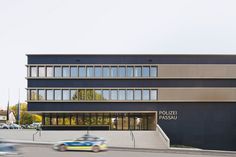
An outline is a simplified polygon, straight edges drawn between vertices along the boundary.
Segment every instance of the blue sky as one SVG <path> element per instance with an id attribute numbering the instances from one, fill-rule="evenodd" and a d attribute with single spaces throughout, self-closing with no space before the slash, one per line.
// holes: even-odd
<path id="1" fill-rule="evenodd" d="M 25 64 L 27 63 L 25 54 L 30 53 L 117 53 L 156 53 L 180 54 L 184 53 L 207 54 L 234 54 L 236 51 L 236 0 L 120 0 L 116 1 L 110 0 L 88 0 L 84 1 L 78 0 L 42 0 L 38 1 L 30 0 L 0 0 L 0 51 L 1 57 L 0 68 L 1 72 L 0 91 L 0 108 L 5 108 L 8 98 L 8 89 L 10 89 L 10 104 L 18 103 L 18 91 L 20 88 L 20 97 L 21 101 L 25 101 L 26 97 L 26 69 Z"/>

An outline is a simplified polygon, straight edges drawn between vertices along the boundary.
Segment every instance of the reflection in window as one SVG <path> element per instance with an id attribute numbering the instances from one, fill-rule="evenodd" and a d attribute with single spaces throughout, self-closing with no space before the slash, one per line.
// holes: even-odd
<path id="1" fill-rule="evenodd" d="M 125 77 L 125 67 L 119 67 L 118 70 L 118 77 Z"/>
<path id="2" fill-rule="evenodd" d="M 64 125 L 63 120 L 64 122 L 62 115 L 61 115 L 57 118 L 58 120 L 58 125 Z"/>
<path id="3" fill-rule="evenodd" d="M 37 77 L 37 67 L 30 67 L 30 71 L 31 77 Z"/>
<path id="4" fill-rule="evenodd" d="M 102 100 L 102 90 L 95 90 L 95 94 L 94 92 L 95 96 L 95 100 Z"/>
<path id="5" fill-rule="evenodd" d="M 48 100 L 53 100 L 53 90 L 46 90 L 47 101 Z"/>
<path id="6" fill-rule="evenodd" d="M 111 100 L 117 100 L 117 90 L 111 90 Z"/>
<path id="7" fill-rule="evenodd" d="M 118 99 L 121 100 L 125 100 L 125 90 L 119 90 L 118 93 Z"/>
<path id="8" fill-rule="evenodd" d="M 69 100 L 70 99 L 69 94 L 69 90 L 63 90 L 62 92 L 63 96 L 63 100 Z"/>
<path id="9" fill-rule="evenodd" d="M 133 90 L 127 90 L 126 93 L 126 99 L 129 100 L 133 100 Z"/>
<path id="10" fill-rule="evenodd" d="M 157 90 L 153 90 L 149 91 L 152 92 L 150 94 L 151 100 L 157 100 Z"/>
<path id="11" fill-rule="evenodd" d="M 150 76 L 152 77 L 156 77 L 157 75 L 157 67 L 151 67 L 150 72 Z"/>
<path id="12" fill-rule="evenodd" d="M 108 67 L 103 67 L 103 77 L 110 77 L 110 68 Z"/>
<path id="13" fill-rule="evenodd" d="M 141 100 L 141 90 L 135 90 L 134 93 L 134 100 Z"/>
<path id="14" fill-rule="evenodd" d="M 54 71 L 55 73 L 55 77 L 61 77 L 62 75 L 61 67 L 55 67 L 55 71 Z"/>
<path id="15" fill-rule="evenodd" d="M 76 116 L 77 115 L 71 115 L 71 125 L 77 125 Z"/>
<path id="16" fill-rule="evenodd" d="M 38 90 L 38 100 L 45 100 L 45 90 Z"/>
<path id="17" fill-rule="evenodd" d="M 53 67 L 46 67 L 46 71 L 48 71 L 46 73 L 47 77 L 53 77 Z"/>
<path id="18" fill-rule="evenodd" d="M 85 89 L 79 89 L 79 100 L 86 100 L 86 93 Z"/>
<path id="19" fill-rule="evenodd" d="M 55 100 L 62 100 L 61 94 L 61 90 L 54 90 L 55 94 Z"/>
<path id="20" fill-rule="evenodd" d="M 109 90 L 103 90 L 103 99 L 105 100 L 109 100 Z"/>
<path id="21" fill-rule="evenodd" d="M 86 71 L 85 67 L 79 67 L 79 77 L 83 78 L 86 77 Z"/>
<path id="22" fill-rule="evenodd" d="M 135 67 L 134 74 L 135 77 L 141 77 L 141 67 Z"/>
<path id="23" fill-rule="evenodd" d="M 71 77 L 78 77 L 78 67 L 72 66 L 71 68 L 70 66 L 70 71 Z"/>
<path id="24" fill-rule="evenodd" d="M 93 100 L 93 98 L 94 94 L 92 89 L 87 89 L 86 92 L 86 100 Z"/>
<path id="25" fill-rule="evenodd" d="M 37 100 L 37 91 L 35 90 L 30 90 L 30 99 L 33 100 Z"/>
<path id="26" fill-rule="evenodd" d="M 95 67 L 95 77 L 102 77 L 102 68 L 100 67 Z"/>
<path id="27" fill-rule="evenodd" d="M 134 74 L 133 67 L 127 67 L 126 76 L 129 77 L 133 77 L 133 72 Z"/>
<path id="28" fill-rule="evenodd" d="M 39 75 L 39 77 L 45 77 L 45 67 L 38 67 Z"/>
<path id="29" fill-rule="evenodd" d="M 142 99 L 145 100 L 149 100 L 149 90 L 143 90 L 142 93 Z"/>
<path id="30" fill-rule="evenodd" d="M 142 70 L 142 77 L 149 77 L 149 67 L 143 67 Z"/>
<path id="31" fill-rule="evenodd" d="M 69 75 L 70 71 L 69 73 L 69 67 L 63 67 L 63 77 L 69 77 L 70 73 Z"/>
<path id="32" fill-rule="evenodd" d="M 70 100 L 78 100 L 78 91 L 76 90 L 69 90 L 71 91 L 70 98 L 71 96 Z"/>
<path id="33" fill-rule="evenodd" d="M 87 77 L 93 77 L 94 75 L 94 71 L 93 67 L 87 67 Z"/>
<path id="34" fill-rule="evenodd" d="M 117 77 L 117 67 L 111 67 L 111 77 Z"/>

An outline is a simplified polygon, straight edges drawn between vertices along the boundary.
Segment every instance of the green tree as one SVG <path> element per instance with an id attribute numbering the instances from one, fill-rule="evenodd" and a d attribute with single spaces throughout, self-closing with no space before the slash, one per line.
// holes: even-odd
<path id="1" fill-rule="evenodd" d="M 20 124 L 30 124 L 34 122 L 42 122 L 42 118 L 41 116 L 36 114 L 32 114 L 27 111 L 27 104 L 25 103 L 20 103 Z M 10 105 L 10 110 L 13 111 L 14 114 L 17 120 L 18 113 L 17 110 L 18 104 L 15 105 L 11 106 Z"/>

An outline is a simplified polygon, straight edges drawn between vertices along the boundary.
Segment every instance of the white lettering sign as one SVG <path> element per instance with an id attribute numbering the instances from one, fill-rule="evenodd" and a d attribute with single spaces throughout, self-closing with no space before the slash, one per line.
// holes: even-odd
<path id="1" fill-rule="evenodd" d="M 178 111 L 160 111 L 158 112 L 159 120 L 177 120 L 178 116 Z"/>

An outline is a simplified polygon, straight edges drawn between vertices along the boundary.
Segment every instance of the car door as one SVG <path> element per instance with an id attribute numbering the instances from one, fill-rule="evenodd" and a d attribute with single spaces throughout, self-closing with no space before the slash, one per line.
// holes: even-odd
<path id="1" fill-rule="evenodd" d="M 67 149 L 70 150 L 81 150 L 81 148 L 84 144 L 84 140 L 86 140 L 82 137 L 80 138 L 79 138 L 74 141 L 68 142 L 67 145 Z"/>

